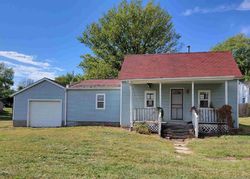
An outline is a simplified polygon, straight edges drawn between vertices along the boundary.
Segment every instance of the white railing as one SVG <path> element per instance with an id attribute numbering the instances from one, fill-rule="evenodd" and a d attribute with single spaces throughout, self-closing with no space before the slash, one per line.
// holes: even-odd
<path id="1" fill-rule="evenodd" d="M 157 124 L 158 126 L 158 134 L 161 135 L 161 131 L 162 115 L 161 110 L 160 110 L 157 108 L 134 108 L 133 113 L 133 123 L 138 122 L 146 122 L 150 125 L 153 124 Z"/>
<path id="2" fill-rule="evenodd" d="M 159 112 L 158 110 L 158 132 L 159 136 L 161 136 L 161 132 L 162 122 L 162 118 L 163 114 L 161 113 L 164 112 L 160 110 Z"/>
<path id="3" fill-rule="evenodd" d="M 133 121 L 142 122 L 153 121 L 157 121 L 158 119 L 158 109 L 156 108 L 136 108 L 135 107 L 134 111 L 133 115 L 134 113 Z"/>
<path id="4" fill-rule="evenodd" d="M 199 108 L 198 110 L 199 118 L 199 122 L 202 123 L 217 123 L 219 122 L 218 118 L 218 114 L 217 109 L 213 108 Z"/>
<path id="5" fill-rule="evenodd" d="M 193 110 L 192 108 L 192 122 L 194 129 L 196 139 L 197 137 L 198 139 L 199 128 L 198 124 L 199 126 L 199 116 L 194 108 Z"/>

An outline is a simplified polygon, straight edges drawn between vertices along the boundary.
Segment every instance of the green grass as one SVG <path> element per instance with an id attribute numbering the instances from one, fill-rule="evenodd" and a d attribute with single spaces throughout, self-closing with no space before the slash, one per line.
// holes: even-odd
<path id="1" fill-rule="evenodd" d="M 160 138 L 156 135 L 142 135 L 119 128 L 105 127 L 79 127 L 57 128 L 13 128 L 10 121 L 0 121 L 0 177 L 13 178 L 103 178 L 173 178 L 250 178 L 250 136 L 246 135 L 242 135 L 215 137 L 211 137 L 203 139 L 192 139 L 189 143 L 189 147 L 194 153 L 190 155 L 179 154 L 175 153 L 172 142 Z M 248 126 L 249 122 L 244 120 L 242 124 Z M 228 157 L 234 157 L 233 160 Z"/>
<path id="2" fill-rule="evenodd" d="M 4 108 L 2 112 L 0 112 L 0 121 L 3 120 L 12 120 L 12 108 Z"/>
<path id="3" fill-rule="evenodd" d="M 243 135 L 250 135 L 250 117 L 243 117 L 245 118 L 241 118 L 240 121 L 240 134 Z"/>

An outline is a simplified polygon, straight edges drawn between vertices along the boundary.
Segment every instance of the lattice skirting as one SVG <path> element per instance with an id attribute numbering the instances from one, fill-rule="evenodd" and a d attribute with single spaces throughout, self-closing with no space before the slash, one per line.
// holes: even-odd
<path id="1" fill-rule="evenodd" d="M 157 122 L 145 122 L 148 124 L 149 130 L 153 133 L 158 133 L 159 127 L 159 123 Z M 139 122 L 134 122 L 137 123 L 141 123 Z"/>
<path id="2" fill-rule="evenodd" d="M 227 124 L 199 124 L 199 133 L 202 134 L 225 134 L 229 132 L 229 129 Z"/>
<path id="3" fill-rule="evenodd" d="M 149 128 L 152 133 L 158 133 L 159 128 L 159 124 L 157 123 L 148 123 Z"/>

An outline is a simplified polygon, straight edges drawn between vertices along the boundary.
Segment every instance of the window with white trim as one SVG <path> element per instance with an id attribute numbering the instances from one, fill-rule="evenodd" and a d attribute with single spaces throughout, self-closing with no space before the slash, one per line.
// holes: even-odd
<path id="1" fill-rule="evenodd" d="M 154 91 L 145 91 L 145 106 L 146 108 L 150 108 L 155 107 L 156 103 L 155 105 L 156 101 L 156 92 Z"/>
<path id="2" fill-rule="evenodd" d="M 198 102 L 199 108 L 209 108 L 210 106 L 210 101 L 211 95 L 210 90 L 201 90 L 199 91 L 198 92 Z"/>
<path id="3" fill-rule="evenodd" d="M 105 109 L 105 94 L 96 94 L 96 109 Z"/>

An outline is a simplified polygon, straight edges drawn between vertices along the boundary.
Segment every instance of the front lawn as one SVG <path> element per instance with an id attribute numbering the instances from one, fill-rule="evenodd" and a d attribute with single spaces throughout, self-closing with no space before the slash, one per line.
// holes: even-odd
<path id="1" fill-rule="evenodd" d="M 195 152 L 200 154 L 208 158 L 215 158 L 223 160 L 223 159 L 227 159 L 231 160 L 238 159 L 250 160 L 250 117 L 246 118 L 241 118 L 240 121 L 240 129 L 238 133 L 238 135 L 228 135 L 217 137 L 208 137 L 203 140 L 204 139 L 192 140 L 189 144 L 189 145 Z"/>
<path id="2" fill-rule="evenodd" d="M 189 143 L 189 147 L 194 153 L 190 155 L 180 154 L 175 153 L 172 142 L 164 139 L 160 139 L 157 135 L 142 135 L 119 128 L 105 127 L 79 127 L 57 128 L 44 129 L 34 128 L 13 128 L 10 121 L 0 121 L 0 177 L 6 177 L 29 178 L 33 177 L 42 178 L 139 178 L 165 178 L 169 177 L 184 178 L 250 178 L 250 136 L 245 135 L 214 137 L 202 139 L 192 139 Z M 232 155 L 234 158 L 227 157 Z"/>

